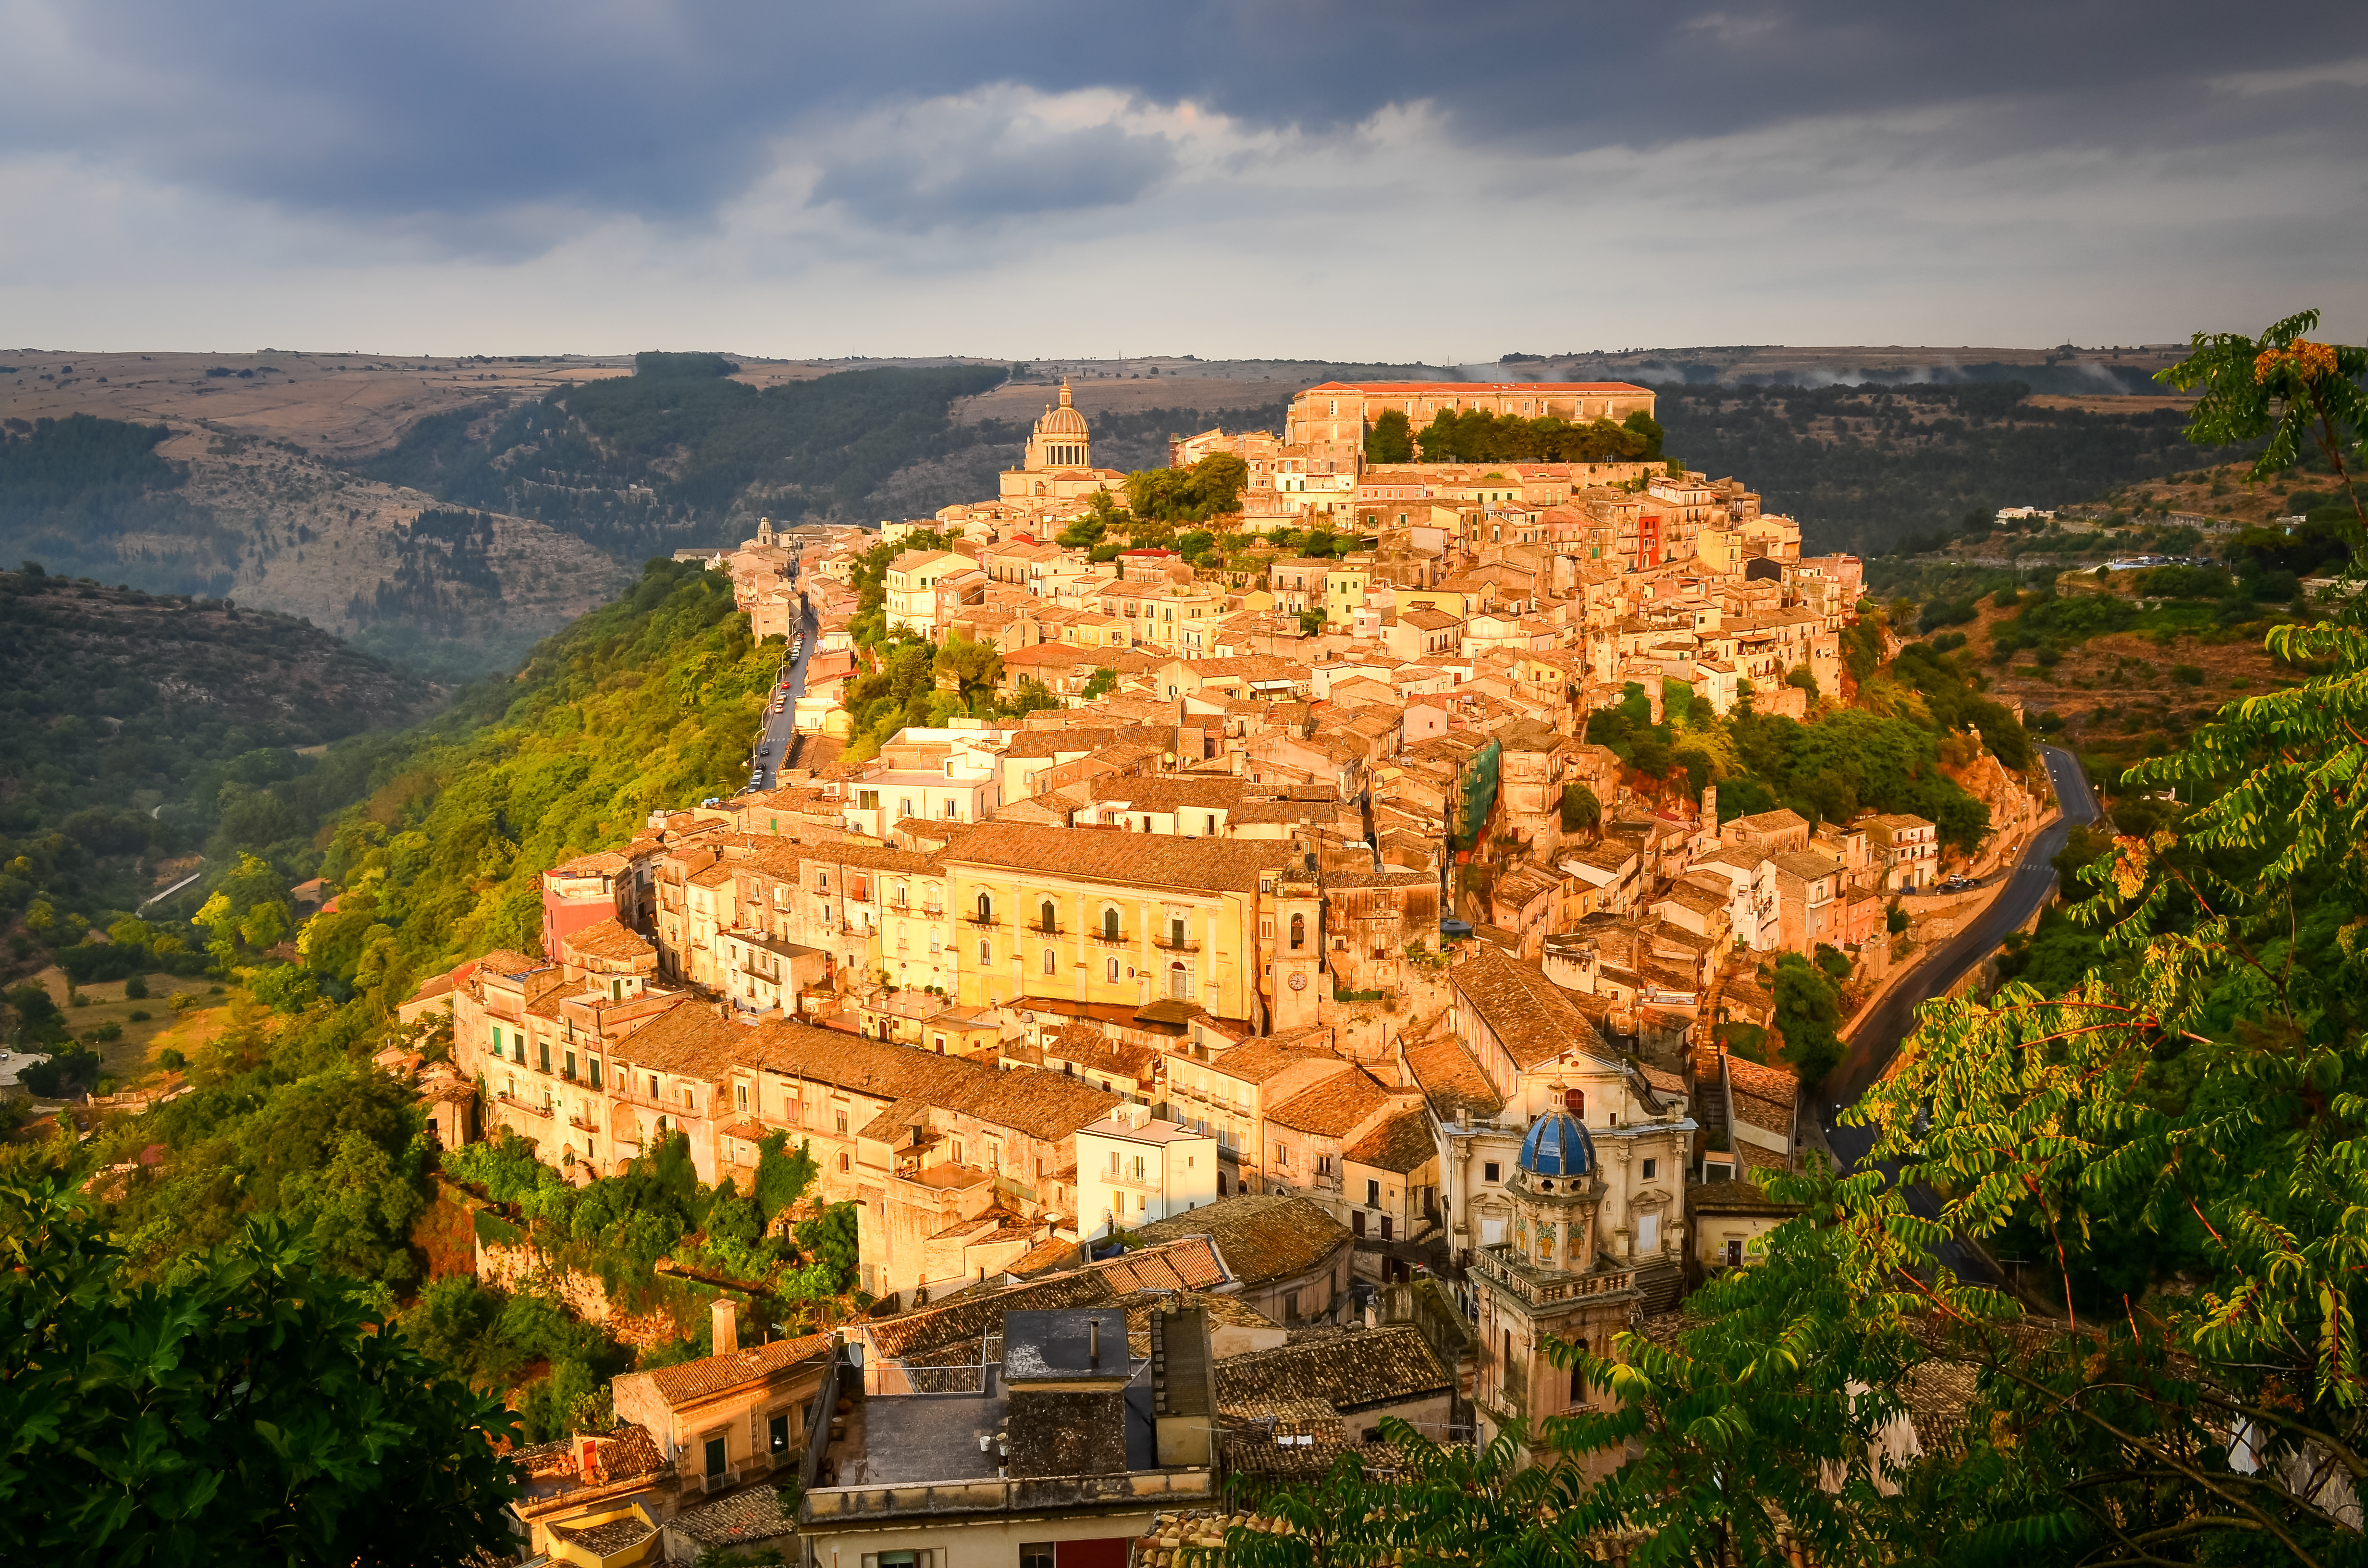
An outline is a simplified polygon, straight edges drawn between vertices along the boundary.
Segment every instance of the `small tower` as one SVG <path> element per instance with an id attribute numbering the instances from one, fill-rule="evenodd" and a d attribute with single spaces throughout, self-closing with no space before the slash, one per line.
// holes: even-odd
<path id="1" fill-rule="evenodd" d="M 1472 1274 L 1478 1289 L 1481 1369 L 1474 1397 L 1484 1447 L 1499 1431 L 1517 1423 L 1533 1434 L 1546 1418 L 1585 1409 L 1594 1397 L 1575 1372 L 1554 1365 L 1546 1351 L 1554 1340 L 1604 1352 L 1616 1334 L 1632 1325 L 1641 1299 L 1629 1267 L 1603 1256 L 1600 1212 L 1610 1189 L 1600 1176 L 1596 1147 L 1586 1125 L 1584 1094 L 1570 1089 L 1563 1103 L 1532 1121 L 1506 1191 L 1513 1210 L 1504 1241 L 1477 1251 Z M 1600 1469 L 1608 1471 L 1620 1456 L 1607 1453 Z"/>

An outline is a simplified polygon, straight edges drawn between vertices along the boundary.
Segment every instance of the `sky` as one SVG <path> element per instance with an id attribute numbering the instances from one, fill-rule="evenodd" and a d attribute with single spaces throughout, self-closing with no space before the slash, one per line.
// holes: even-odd
<path id="1" fill-rule="evenodd" d="M 175 4 L 158 0 L 0 0 L 11 66 L 0 107 L 0 339 L 11 347 L 511 354 L 708 348 L 781 358 L 958 354 L 1016 359 L 1143 355 L 1480 362 L 1502 354 L 1721 344 L 2009 346 L 2163 343 L 2322 308 L 2330 336 L 2368 335 L 2368 5 L 2297 0 L 2269 11 L 2167 0 L 1746 4 L 1299 3 L 631 3 Z"/>

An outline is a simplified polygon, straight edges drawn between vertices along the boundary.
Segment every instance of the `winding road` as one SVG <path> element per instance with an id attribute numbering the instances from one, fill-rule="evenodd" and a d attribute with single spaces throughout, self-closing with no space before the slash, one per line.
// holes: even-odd
<path id="1" fill-rule="evenodd" d="M 2052 859 L 2061 852 L 2073 828 L 2093 824 L 2100 815 L 2097 801 L 2076 757 L 2060 748 L 2044 745 L 2040 749 L 2062 812 L 2057 821 L 2037 834 L 2008 874 L 2005 889 L 1967 927 L 1927 955 L 1871 1009 L 1848 1040 L 1843 1059 L 1817 1092 L 1816 1116 L 1827 1142 L 1845 1169 L 1854 1168 L 1873 1146 L 1872 1130 L 1839 1124 L 1838 1115 L 1880 1076 L 1915 1025 L 1917 1006 L 1946 991 L 2038 910 L 2055 883 Z M 1960 1275 L 1985 1278 L 1990 1272 L 1966 1247 L 1952 1243 L 1942 1254 Z M 1916 1189 L 1908 1195 L 1912 1209 L 1930 1217 L 1938 1211 L 1930 1194 Z"/>

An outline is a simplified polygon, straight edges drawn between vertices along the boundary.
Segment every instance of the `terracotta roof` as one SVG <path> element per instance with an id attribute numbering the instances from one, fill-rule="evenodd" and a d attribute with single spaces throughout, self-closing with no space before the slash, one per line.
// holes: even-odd
<path id="1" fill-rule="evenodd" d="M 1057 1142 L 1106 1115 L 1122 1100 L 1074 1077 L 1023 1066 L 1002 1071 L 992 1064 L 777 1020 L 746 1030 L 742 1059 L 762 1068 L 888 1099 L 909 1099 L 954 1109 L 1044 1141 Z"/>
<path id="2" fill-rule="evenodd" d="M 700 1077 L 712 1083 L 722 1083 L 736 1058 L 744 1060 L 752 1044 L 747 1028 L 725 1021 L 704 1005 L 693 1004 L 672 1007 L 609 1047 L 612 1061 L 620 1070 L 629 1067 Z"/>
<path id="3" fill-rule="evenodd" d="M 509 949 L 495 949 L 484 954 L 476 962 L 474 972 L 481 975 L 498 975 L 515 979 L 537 971 L 552 967 L 544 958 L 533 957 Z"/>
<path id="4" fill-rule="evenodd" d="M 550 875 L 586 876 L 614 873 L 625 869 L 631 863 L 626 856 L 614 851 L 600 851 L 579 856 L 551 868 Z"/>
<path id="5" fill-rule="evenodd" d="M 1311 1272 L 1349 1240 L 1349 1232 L 1313 1201 L 1292 1195 L 1236 1195 L 1137 1229 L 1137 1233 L 1149 1242 L 1167 1242 L 1201 1234 L 1213 1240 L 1225 1265 L 1247 1284 L 1261 1284 Z"/>
<path id="6" fill-rule="evenodd" d="M 1747 1119 L 1770 1130 L 1789 1134 L 1793 1131 L 1799 1095 L 1798 1076 L 1786 1069 L 1760 1064 L 1730 1053 L 1726 1060 L 1730 1088 L 1738 1101 L 1748 1100 L 1759 1113 Z"/>
<path id="7" fill-rule="evenodd" d="M 1609 1059 L 1608 1050 L 1592 1024 L 1564 990 L 1546 978 L 1543 971 L 1481 943 L 1472 957 L 1451 971 L 1455 988 L 1486 1023 L 1520 1070 L 1527 1071 L 1576 1050 Z"/>
<path id="8" fill-rule="evenodd" d="M 1332 1075 L 1277 1106 L 1266 1108 L 1265 1119 L 1275 1125 L 1322 1137 L 1345 1138 L 1369 1118 L 1390 1104 L 1392 1095 L 1360 1068 Z"/>
<path id="9" fill-rule="evenodd" d="M 1293 858 L 1289 846 L 1281 842 L 1099 833 L 1027 824 L 984 824 L 946 853 L 947 863 L 999 867 L 1129 886 L 1154 886 L 1201 891 L 1255 892 L 1259 875 L 1280 869 Z"/>
<path id="10" fill-rule="evenodd" d="M 1298 1065 L 1310 1061 L 1339 1061 L 1328 1050 L 1295 1048 L 1274 1037 L 1249 1040 L 1222 1052 L 1211 1064 L 1212 1070 L 1253 1085 L 1261 1084 Z"/>
<path id="11" fill-rule="evenodd" d="M 1746 1180 L 1718 1180 L 1694 1184 L 1687 1188 L 1684 1200 L 1689 1209 L 1709 1213 L 1724 1212 L 1759 1215 L 1787 1215 L 1801 1211 L 1801 1205 L 1774 1200 L 1760 1186 Z"/>
<path id="12" fill-rule="evenodd" d="M 643 937 L 611 917 L 583 928 L 564 937 L 564 946 L 572 952 L 585 957 L 626 960 L 655 955 L 655 948 Z"/>
<path id="13" fill-rule="evenodd" d="M 1406 1063 L 1441 1123 L 1455 1120 L 1460 1111 L 1468 1111 L 1476 1118 L 1493 1118 L 1502 1107 L 1502 1100 L 1468 1051 L 1450 1033 L 1428 1043 L 1406 1048 Z"/>
<path id="14" fill-rule="evenodd" d="M 667 1521 L 668 1528 L 688 1536 L 698 1546 L 720 1549 L 744 1544 L 752 1545 L 791 1533 L 794 1528 L 793 1519 L 782 1517 L 780 1492 L 775 1486 L 760 1484 L 685 1510 Z"/>
<path id="15" fill-rule="evenodd" d="M 1437 1155 L 1437 1146 L 1427 1118 L 1419 1109 L 1407 1109 L 1389 1117 L 1344 1152 L 1344 1160 L 1402 1175 L 1410 1175 Z"/>
<path id="16" fill-rule="evenodd" d="M 1407 1325 L 1352 1333 L 1229 1358 L 1215 1363 L 1217 1395 L 1220 1411 L 1236 1422 L 1303 1409 L 1306 1402 L 1318 1402 L 1341 1415 L 1452 1392 L 1455 1380 L 1415 1327 Z"/>
<path id="17" fill-rule="evenodd" d="M 833 1341 L 829 1333 L 782 1340 L 723 1355 L 711 1356 L 640 1374 L 649 1378 L 655 1391 L 670 1407 L 677 1408 L 733 1388 L 764 1379 L 809 1359 L 827 1358 Z"/>

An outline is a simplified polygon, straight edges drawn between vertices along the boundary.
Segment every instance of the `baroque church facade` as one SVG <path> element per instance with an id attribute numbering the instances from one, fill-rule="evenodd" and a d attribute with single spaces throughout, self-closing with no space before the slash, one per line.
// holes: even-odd
<path id="1" fill-rule="evenodd" d="M 1047 405 L 1042 417 L 1033 424 L 1021 467 L 1000 473 L 1000 498 L 1007 503 L 1080 501 L 1099 491 L 1117 491 L 1125 476 L 1117 470 L 1097 469 L 1092 463 L 1091 438 L 1087 423 L 1076 407 L 1069 382 L 1064 377 L 1059 389 L 1057 405 Z"/>

